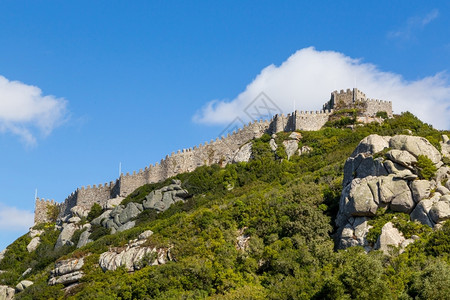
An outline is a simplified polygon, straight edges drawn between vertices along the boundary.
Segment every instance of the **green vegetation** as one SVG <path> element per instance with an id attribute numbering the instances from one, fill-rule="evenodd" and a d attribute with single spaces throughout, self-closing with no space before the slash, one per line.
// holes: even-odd
<path id="1" fill-rule="evenodd" d="M 427 156 L 423 155 L 419 155 L 417 159 L 417 167 L 419 175 L 420 178 L 428 180 L 435 176 L 437 169 L 436 167 L 431 160 Z"/>
<path id="2" fill-rule="evenodd" d="M 59 213 L 59 209 L 58 206 L 50 204 L 47 204 L 47 219 L 50 223 L 54 223 L 55 222 L 57 218 Z"/>
<path id="3" fill-rule="evenodd" d="M 386 111 L 379 111 L 376 113 L 376 117 L 378 117 L 384 119 L 388 119 L 388 115 Z"/>
<path id="4" fill-rule="evenodd" d="M 102 208 L 99 204 L 95 203 L 94 203 L 91 208 L 87 216 L 87 221 L 91 222 L 93 220 L 98 217 L 102 214 Z"/>
<path id="5" fill-rule="evenodd" d="M 332 236 L 336 230 L 334 222 L 340 198 L 344 162 L 362 138 L 370 134 L 391 135 L 404 133 L 405 128 L 420 136 L 439 138 L 441 133 L 407 112 L 381 124 L 370 124 L 352 129 L 329 127 L 313 132 L 302 132 L 301 144 L 312 149 L 310 153 L 285 159 L 282 152 L 272 152 L 269 145 L 270 135 L 265 135 L 253 141 L 253 160 L 247 163 L 232 164 L 222 168 L 217 165 L 200 167 L 193 172 L 177 175 L 192 196 L 185 202 L 172 205 L 166 212 L 145 211 L 136 218 L 137 227 L 112 235 L 103 227 L 93 225 L 92 242 L 80 249 L 64 247 L 56 252 L 53 248 L 58 232 L 48 225 L 38 225 L 46 231 L 42 236 L 43 242 L 34 253 L 30 254 L 25 250 L 30 238 L 24 235 L 10 246 L 0 268 L 8 272 L 0 275 L 0 283 L 13 286 L 23 279 L 33 280 L 35 284 L 24 292 L 17 295 L 17 299 L 59 299 L 65 297 L 72 299 L 371 299 L 450 299 L 450 224 L 446 223 L 441 230 L 435 231 L 416 223 L 410 222 L 408 215 L 381 211 L 371 222 L 370 241 L 375 242 L 383 225 L 391 220 L 405 236 L 418 235 L 420 239 L 408 247 L 406 252 L 387 258 L 377 251 L 366 254 L 363 249 L 355 247 L 344 251 L 335 251 Z M 98 265 L 99 255 L 111 247 L 122 246 L 148 228 L 155 232 L 146 243 L 155 247 L 170 247 L 174 261 L 158 266 L 146 265 L 153 257 L 143 261 L 143 268 L 131 274 L 123 269 L 103 272 Z M 85 256 L 84 277 L 79 285 L 65 295 L 60 286 L 47 287 L 48 275 L 56 259 Z M 142 202 L 148 193 L 169 183 L 170 179 L 166 182 L 142 186 L 121 203 Z M 245 249 L 237 249 L 236 238 L 243 231 L 250 239 Z M 28 276 L 20 277 L 29 265 L 34 269 Z M 93 207 L 88 220 L 98 215 L 100 211 Z M 281 133 L 276 141 L 280 149 L 284 137 Z"/>

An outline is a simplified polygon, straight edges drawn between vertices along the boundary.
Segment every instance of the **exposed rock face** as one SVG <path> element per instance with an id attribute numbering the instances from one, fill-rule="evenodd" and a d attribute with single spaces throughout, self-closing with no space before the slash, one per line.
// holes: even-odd
<path id="1" fill-rule="evenodd" d="M 387 222 L 382 228 L 381 234 L 379 237 L 375 246 L 375 249 L 378 249 L 382 251 L 387 255 L 396 247 L 400 247 L 400 253 L 404 252 L 404 248 L 408 245 L 414 241 L 411 239 L 406 240 L 402 234 L 398 230 L 398 229 L 393 226 L 392 222 Z"/>
<path id="2" fill-rule="evenodd" d="M 104 271 L 109 270 L 115 270 L 119 267 L 124 266 L 130 273 L 147 265 L 157 265 L 164 264 L 168 261 L 172 260 L 169 248 L 159 248 L 142 246 L 146 241 L 146 239 L 153 233 L 150 231 L 146 231 L 141 234 L 138 239 L 131 241 L 124 247 L 119 247 L 113 248 L 109 251 L 105 252 L 100 255 L 99 264 Z"/>
<path id="3" fill-rule="evenodd" d="M 71 259 L 60 261 L 55 264 L 55 269 L 52 270 L 50 276 L 48 283 L 50 285 L 62 284 L 66 286 L 77 283 L 82 278 L 84 274 L 81 270 L 84 263 L 84 259 L 82 258 L 80 259 Z"/>
<path id="4" fill-rule="evenodd" d="M 91 233 L 89 230 L 85 230 L 87 231 L 82 232 L 80 236 L 79 240 L 77 244 L 77 248 L 79 248 L 83 247 L 87 244 L 93 241 L 89 239 L 89 237 Z"/>
<path id="5" fill-rule="evenodd" d="M 118 206 L 123 201 L 124 197 L 118 197 L 110 199 L 105 203 L 103 209 L 107 210 L 111 210 Z"/>
<path id="6" fill-rule="evenodd" d="M 411 220 L 413 221 L 417 221 L 423 224 L 427 225 L 433 228 L 435 224 L 430 217 L 429 213 L 432 206 L 434 202 L 433 200 L 425 199 L 418 203 L 413 211 L 410 216 Z"/>
<path id="7" fill-rule="evenodd" d="M 59 236 L 55 245 L 55 249 L 57 249 L 65 245 L 73 245 L 73 243 L 71 240 L 73 236 L 73 235 L 78 228 L 78 226 L 72 223 L 63 223 L 63 228 Z"/>
<path id="8" fill-rule="evenodd" d="M 417 158 L 420 155 L 426 155 L 431 159 L 434 164 L 438 164 L 442 157 L 438 150 L 432 145 L 429 141 L 422 137 L 403 135 L 398 135 L 391 138 L 389 142 L 389 146 L 394 149 L 405 150 L 407 151 Z"/>
<path id="9" fill-rule="evenodd" d="M 173 203 L 180 201 L 184 201 L 189 195 L 189 193 L 181 187 L 181 182 L 178 180 L 174 180 L 172 184 L 161 189 L 152 192 L 146 196 L 146 200 L 144 200 L 143 205 L 145 209 L 155 209 L 159 211 L 164 211 L 168 209 Z"/>
<path id="10" fill-rule="evenodd" d="M 243 233 L 247 229 L 247 227 L 241 228 L 243 229 L 238 230 L 238 235 L 236 239 L 236 249 L 242 251 L 243 251 L 247 250 L 250 238 L 251 237 Z"/>
<path id="11" fill-rule="evenodd" d="M 298 148 L 298 141 L 296 140 L 287 140 L 282 142 L 285 148 L 286 156 L 287 154 L 288 159 L 297 152 Z"/>
<path id="12" fill-rule="evenodd" d="M 252 156 L 252 143 L 250 142 L 241 147 L 236 154 L 233 159 L 233 162 L 248 162 Z"/>
<path id="13" fill-rule="evenodd" d="M 308 146 L 302 146 L 301 149 L 297 150 L 299 151 L 299 155 L 301 155 L 309 153 L 312 151 L 312 150 L 313 149 Z"/>
<path id="14" fill-rule="evenodd" d="M 87 217 L 89 210 L 87 210 L 80 206 L 75 206 L 70 209 L 70 210 L 73 217 L 77 217 L 81 219 L 82 218 Z"/>
<path id="15" fill-rule="evenodd" d="M 375 135 L 370 135 L 361 141 L 345 164 L 343 186 L 336 223 L 339 227 L 339 233 L 338 248 L 344 248 L 357 245 L 362 246 L 369 250 L 374 245 L 368 245 L 365 239 L 365 235 L 356 235 L 356 229 L 355 220 L 359 217 L 372 218 L 380 208 L 388 210 L 410 214 L 411 220 L 433 227 L 450 218 L 450 190 L 442 184 L 447 184 L 450 173 L 450 169 L 441 162 L 442 157 L 438 150 L 425 139 L 420 137 L 403 135 L 391 137 L 383 137 Z M 418 155 L 427 155 L 438 168 L 435 178 L 431 180 L 418 180 L 417 159 Z M 387 225 L 377 245 L 387 254 L 387 248 L 382 245 L 399 245 L 406 240 L 398 238 L 396 230 Z M 384 155 L 373 156 L 388 147 L 392 148 Z M 430 192 L 435 189 L 434 195 Z M 367 229 L 367 225 L 362 227 Z"/>
<path id="16" fill-rule="evenodd" d="M 276 151 L 278 147 L 274 138 L 273 138 L 269 141 L 269 145 L 272 151 Z"/>
<path id="17" fill-rule="evenodd" d="M 349 219 L 349 223 L 344 226 L 341 230 L 340 239 L 338 247 L 343 249 L 348 247 L 360 245 L 364 247 L 368 251 L 370 247 L 366 239 L 368 233 L 371 227 L 368 222 L 366 217 L 357 217 Z"/>
<path id="18" fill-rule="evenodd" d="M 21 292 L 24 291 L 24 290 L 34 284 L 32 283 L 34 282 L 27 280 L 23 280 L 17 284 L 15 288 L 17 292 Z"/>
<path id="19" fill-rule="evenodd" d="M 40 243 L 40 237 L 36 236 L 30 241 L 30 242 L 27 246 L 27 251 L 30 253 L 36 250 Z"/>
<path id="20" fill-rule="evenodd" d="M 15 289 L 7 286 L 1 285 L 0 286 L 0 300 L 10 300 L 14 299 L 15 291 Z"/>
<path id="21" fill-rule="evenodd" d="M 359 144 L 352 154 L 351 157 L 355 157 L 360 153 L 367 153 L 372 154 L 372 155 L 381 151 L 389 147 L 389 143 L 390 137 L 381 136 L 374 134 L 372 134 L 363 139 Z"/>
<path id="22" fill-rule="evenodd" d="M 4 257 L 7 250 L 8 249 L 4 249 L 4 250 L 0 252 L 0 263 L 2 261 Z"/>
<path id="23" fill-rule="evenodd" d="M 443 135 L 442 138 L 443 141 L 440 142 L 441 147 L 442 151 L 442 154 L 447 157 L 450 157 L 450 140 L 447 135 Z"/>
<path id="24" fill-rule="evenodd" d="M 411 189 L 414 201 L 417 203 L 424 199 L 428 198 L 430 195 L 432 186 L 433 186 L 431 182 L 426 180 L 416 180 L 411 183 Z"/>
<path id="25" fill-rule="evenodd" d="M 391 150 L 386 153 L 387 158 L 396 163 L 408 168 L 412 168 L 413 164 L 417 163 L 417 159 L 411 154 L 407 151 L 393 149 L 395 150 Z"/>
<path id="26" fill-rule="evenodd" d="M 433 203 L 429 212 L 429 215 L 431 219 L 434 223 L 437 223 L 448 220 L 450 217 L 450 201 L 444 198 L 446 196 L 444 196 L 437 202 Z"/>

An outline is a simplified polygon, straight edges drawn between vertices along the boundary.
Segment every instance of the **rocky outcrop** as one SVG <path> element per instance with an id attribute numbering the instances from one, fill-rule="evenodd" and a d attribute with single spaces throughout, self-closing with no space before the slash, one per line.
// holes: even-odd
<path id="1" fill-rule="evenodd" d="M 87 217 L 89 213 L 89 210 L 87 210 L 80 206 L 75 206 L 70 209 L 70 210 L 72 217 L 77 217 L 81 219 Z"/>
<path id="2" fill-rule="evenodd" d="M 181 187 L 181 181 L 177 180 L 173 180 L 171 185 L 161 188 L 163 189 L 156 190 L 147 195 L 145 201 L 144 199 L 143 205 L 145 209 L 154 209 L 158 211 L 164 211 L 168 209 L 172 204 L 180 201 L 184 201 L 189 195 L 188 191 Z"/>
<path id="3" fill-rule="evenodd" d="M 76 225 L 72 223 L 63 223 L 62 228 L 63 228 L 59 236 L 55 245 L 55 249 L 61 248 L 62 246 L 67 245 L 71 246 L 74 244 L 71 240 L 75 231 L 80 228 Z"/>
<path id="4" fill-rule="evenodd" d="M 81 233 L 79 240 L 77 244 L 77 248 L 79 248 L 83 247 L 89 243 L 93 241 L 94 240 L 89 239 L 90 233 L 91 235 L 90 226 L 89 228 Z"/>
<path id="5" fill-rule="evenodd" d="M 2 261 L 6 253 L 7 249 L 5 249 L 1 251 L 0 254 L 0 263 Z"/>
<path id="6" fill-rule="evenodd" d="M 338 248 L 344 249 L 345 248 L 358 245 L 363 246 L 367 251 L 370 247 L 366 239 L 367 235 L 369 231 L 372 227 L 368 223 L 368 219 L 365 217 L 358 217 L 354 218 L 350 218 L 347 223 L 344 227 L 340 229 L 340 236 L 341 238 L 339 242 Z"/>
<path id="7" fill-rule="evenodd" d="M 442 135 L 442 141 L 440 143 L 442 151 L 443 156 L 449 157 L 450 159 L 450 140 L 448 136 L 446 135 Z"/>
<path id="8" fill-rule="evenodd" d="M 26 289 L 32 285 L 33 285 L 33 282 L 28 280 L 23 280 L 17 284 L 15 288 L 17 292 L 22 292 Z"/>
<path id="9" fill-rule="evenodd" d="M 71 259 L 60 261 L 55 264 L 55 268 L 51 271 L 50 276 L 48 283 L 50 285 L 62 284 L 66 286 L 71 285 L 78 283 L 81 278 L 82 278 L 84 274 L 81 270 L 84 264 L 84 257 L 79 259 Z"/>
<path id="10" fill-rule="evenodd" d="M 440 153 L 429 141 L 422 137 L 413 136 L 405 135 L 398 135 L 391 138 L 389 142 L 389 146 L 394 149 L 405 150 L 410 153 L 417 158 L 420 155 L 424 155 L 430 158 L 434 164 L 438 164 L 442 157 Z"/>
<path id="11" fill-rule="evenodd" d="M 414 241 L 413 239 L 405 239 L 402 233 L 397 230 L 394 226 L 392 222 L 387 222 L 382 228 L 380 236 L 379 236 L 374 249 L 380 250 L 387 255 L 391 253 L 393 249 L 399 247 L 399 251 L 400 253 L 404 252 L 405 247 Z"/>
<path id="12" fill-rule="evenodd" d="M 237 250 L 244 251 L 248 249 L 250 238 L 250 236 L 249 236 L 244 233 L 247 228 L 248 227 L 245 227 L 237 231 L 237 233 L 238 235 L 236 239 L 236 244 L 235 246 Z"/>
<path id="13" fill-rule="evenodd" d="M 285 140 L 287 141 L 283 141 L 283 146 L 284 144 L 286 154 L 289 160 L 292 155 L 296 154 L 296 153 L 298 149 L 298 141 L 296 140 Z"/>
<path id="14" fill-rule="evenodd" d="M 15 291 L 15 289 L 7 286 L 1 285 L 0 286 L 0 300 L 10 300 L 14 299 Z"/>
<path id="15" fill-rule="evenodd" d="M 27 246 L 27 251 L 30 253 L 36 250 L 40 243 L 40 237 L 34 237 Z"/>
<path id="16" fill-rule="evenodd" d="M 248 162 L 252 156 L 252 143 L 250 142 L 248 143 L 243 145 L 237 152 L 233 159 L 234 164 L 235 163 L 242 162 Z"/>
<path id="17" fill-rule="evenodd" d="M 402 135 L 392 137 L 371 135 L 362 140 L 345 163 L 344 170 L 343 188 L 336 223 L 339 227 L 338 248 L 360 245 L 369 250 L 375 245 L 368 245 L 364 235 L 356 235 L 356 227 L 361 225 L 367 234 L 367 225 L 356 221 L 360 217 L 369 218 L 374 217 L 379 209 L 389 209 L 390 211 L 410 214 L 410 219 L 432 227 L 450 218 L 450 190 L 444 185 L 450 180 L 450 169 L 441 162 L 442 156 L 436 148 L 425 139 L 421 137 Z M 419 173 L 417 169 L 417 158 L 420 154 L 430 158 L 437 168 L 436 176 L 430 180 L 418 180 Z M 399 243 L 394 229 L 387 226 L 384 234 L 376 247 L 380 247 L 384 244 L 389 245 Z M 386 253 L 387 247 L 381 249 Z"/>
<path id="18" fill-rule="evenodd" d="M 157 265 L 164 264 L 168 261 L 172 260 L 170 253 L 170 248 L 160 248 L 144 246 L 146 239 L 153 233 L 150 231 L 146 231 L 140 235 L 138 239 L 130 241 L 128 244 L 123 247 L 117 247 L 113 248 L 109 251 L 105 252 L 100 255 L 99 264 L 103 271 L 109 270 L 113 271 L 120 267 L 125 267 L 130 272 L 138 270 L 147 265 Z"/>

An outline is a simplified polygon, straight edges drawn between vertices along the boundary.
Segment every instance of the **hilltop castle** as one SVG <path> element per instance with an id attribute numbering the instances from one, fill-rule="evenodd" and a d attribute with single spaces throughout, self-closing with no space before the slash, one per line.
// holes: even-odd
<path id="1" fill-rule="evenodd" d="M 386 101 L 367 99 L 364 93 L 356 88 L 332 92 L 330 100 L 323 105 L 323 110 L 312 112 L 297 111 L 287 115 L 282 114 L 276 115 L 270 120 L 261 120 L 252 122 L 230 135 L 206 142 L 192 148 L 180 150 L 167 156 L 158 163 L 151 165 L 131 174 L 122 175 L 117 179 L 108 183 L 78 188 L 61 203 L 37 198 L 35 205 L 35 224 L 43 223 L 48 221 L 48 208 L 57 205 L 59 212 L 59 217 L 67 216 L 75 205 L 89 210 L 95 202 L 103 206 L 110 198 L 125 197 L 142 185 L 161 181 L 181 173 L 194 171 L 198 166 L 217 164 L 225 165 L 234 162 L 235 158 L 241 147 L 253 139 L 261 137 L 265 133 L 271 134 L 284 131 L 288 132 L 298 130 L 312 131 L 320 129 L 329 119 L 332 114 L 342 109 L 359 107 L 358 121 L 366 123 L 374 121 L 376 116 L 377 112 L 386 112 L 388 116 L 392 118 L 392 102 Z"/>

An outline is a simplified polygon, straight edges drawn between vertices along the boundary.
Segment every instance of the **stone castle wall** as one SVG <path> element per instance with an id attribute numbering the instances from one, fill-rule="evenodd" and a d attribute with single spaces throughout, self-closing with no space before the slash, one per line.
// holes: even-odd
<path id="1" fill-rule="evenodd" d="M 383 111 L 387 112 L 388 116 L 391 117 L 393 116 L 392 109 L 392 101 L 387 101 L 371 99 L 367 98 L 365 94 L 356 88 L 353 89 L 351 89 L 336 91 L 332 91 L 330 100 L 323 105 L 323 110 L 329 110 L 337 108 L 337 107 L 342 108 L 350 107 L 357 103 L 362 103 L 364 106 L 363 116 L 367 117 L 371 117 L 375 116 L 377 112 Z"/>
<path id="2" fill-rule="evenodd" d="M 49 206 L 55 206 L 55 205 L 59 206 L 60 204 L 57 203 L 53 200 L 49 200 L 37 198 L 35 201 L 35 211 L 34 220 L 35 224 L 43 223 L 44 222 L 48 221 L 48 214 L 47 214 Z"/>
<path id="3" fill-rule="evenodd" d="M 393 115 L 392 108 L 392 103 L 391 101 L 387 101 L 371 99 L 367 99 L 365 102 L 366 105 L 365 110 L 365 115 L 368 116 L 375 116 L 377 112 L 385 111 L 388 115 L 390 117 L 394 116 Z"/>
<path id="4" fill-rule="evenodd" d="M 375 100 L 367 100 L 362 92 L 356 89 L 344 91 L 333 91 L 330 100 L 324 106 L 324 110 L 312 112 L 297 111 L 287 115 L 277 115 L 271 120 L 255 121 L 228 135 L 192 148 L 180 150 L 167 156 L 159 162 L 131 174 L 122 174 L 118 179 L 107 184 L 102 184 L 78 188 L 61 203 L 49 202 L 42 200 L 36 200 L 35 219 L 36 224 L 48 221 L 47 216 L 47 204 L 58 205 L 60 212 L 60 217 L 70 214 L 70 209 L 75 206 L 80 206 L 88 210 L 96 203 L 103 206 L 108 200 L 119 196 L 126 197 L 137 188 L 148 183 L 155 183 L 185 172 L 190 172 L 201 166 L 207 166 L 218 163 L 223 166 L 232 162 L 234 157 L 241 147 L 252 139 L 261 137 L 265 132 L 270 134 L 283 131 L 288 132 L 298 130 L 313 131 L 322 128 L 333 112 L 335 101 L 366 101 L 366 114 L 371 116 L 380 111 L 385 111 L 392 117 L 392 106 L 391 102 Z"/>
<path id="5" fill-rule="evenodd" d="M 270 128 L 270 133 L 275 133 L 283 131 L 288 132 L 298 130 L 313 131 L 318 130 L 325 125 L 333 111 L 334 110 L 323 110 L 321 111 L 295 111 L 294 113 L 286 115 L 282 114 L 280 115 L 276 115 L 271 123 Z"/>
<path id="6" fill-rule="evenodd" d="M 179 150 L 157 163 L 137 172 L 123 174 L 114 182 L 84 187 L 79 188 L 66 198 L 62 203 L 48 202 L 52 205 L 58 205 L 60 212 L 59 216 L 62 217 L 69 214 L 72 207 L 79 206 L 88 210 L 96 203 L 103 206 L 108 200 L 119 196 L 126 197 L 137 188 L 145 184 L 158 182 L 174 176 L 181 173 L 194 171 L 198 166 L 210 165 L 219 163 L 225 165 L 232 162 L 234 157 L 239 149 L 250 140 L 260 137 L 269 130 L 270 122 L 261 120 L 250 123 L 237 131 L 224 137 L 187 149 Z M 41 223 L 49 221 L 47 217 L 47 201 L 37 200 L 35 211 L 35 224 Z"/>

